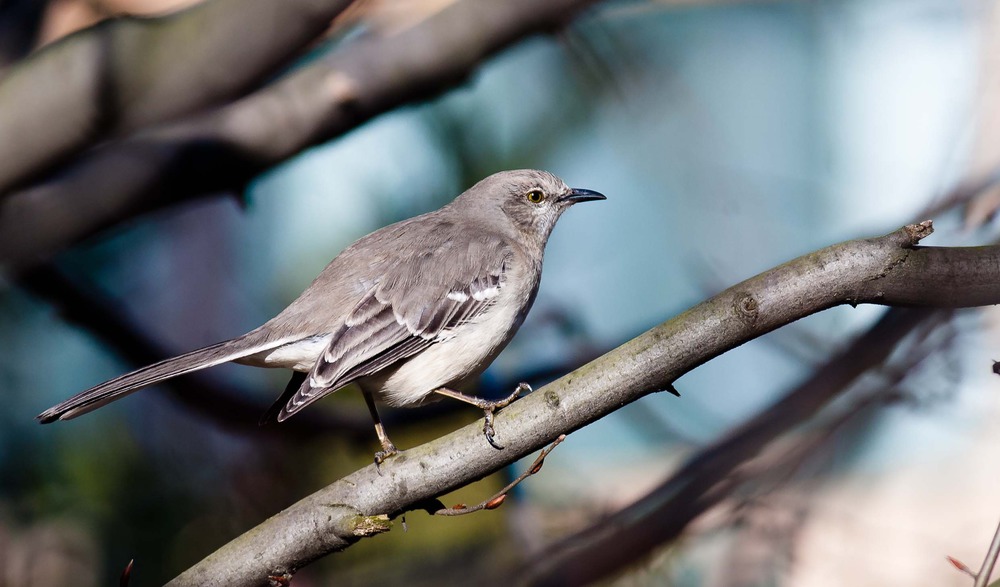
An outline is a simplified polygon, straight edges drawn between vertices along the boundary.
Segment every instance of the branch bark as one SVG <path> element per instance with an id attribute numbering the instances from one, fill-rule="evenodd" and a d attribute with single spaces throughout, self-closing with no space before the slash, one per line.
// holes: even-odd
<path id="1" fill-rule="evenodd" d="M 93 233 L 142 212 L 185 199 L 240 188 L 256 174 L 310 146 L 343 134 L 369 119 L 405 103 L 424 99 L 456 84 L 470 74 L 485 57 L 530 34 L 558 28 L 596 0 L 506 0 L 462 0 L 416 26 L 389 38 L 363 38 L 335 52 L 328 58 L 298 70 L 271 85 L 229 105 L 161 127 L 139 132 L 88 151 L 59 171 L 0 200 L 0 263 L 14 269 L 32 264 Z M 18 132 L 40 132 L 32 126 Z M 11 100 L 0 95 L 0 105 Z M 63 125 L 51 125 L 61 133 Z"/>
<path id="2" fill-rule="evenodd" d="M 896 307 L 888 310 L 877 322 L 845 348 L 814 369 L 812 374 L 759 413 L 715 442 L 697 451 L 687 462 L 639 500 L 589 526 L 550 545 L 519 572 L 523 584 L 556 585 L 587 581 L 612 574 L 649 556 L 652 551 L 679 538 L 691 522 L 730 496 L 747 465 L 778 439 L 810 421 L 831 402 L 853 386 L 860 377 L 884 365 L 901 341 L 915 333 L 919 336 L 951 319 L 955 312 L 949 309 Z M 961 183 L 916 216 L 928 217 L 968 203 L 994 187 L 1000 176 L 994 163 L 988 175 Z M 853 411 L 858 414 L 872 400 L 858 403 Z M 897 385 L 904 372 L 900 370 L 889 384 Z M 845 420 L 853 415 L 843 414 Z"/>
<path id="3" fill-rule="evenodd" d="M 169 583 L 175 587 L 193 585 L 264 585 L 271 572 L 291 572 L 330 552 L 344 548 L 359 538 L 335 529 L 350 528 L 357 516 L 393 515 L 422 505 L 442 494 L 490 474 L 551 442 L 560 435 L 580 428 L 654 391 L 666 389 L 679 376 L 725 351 L 800 318 L 836 305 L 865 303 L 937 307 L 963 307 L 1000 303 L 1000 247 L 928 248 L 914 246 L 931 231 L 930 222 L 908 226 L 883 237 L 850 241 L 811 253 L 745 281 L 696 306 L 504 409 L 496 417 L 497 438 L 507 449 L 498 452 L 482 440 L 481 423 L 475 423 L 429 443 L 407 450 L 383 464 L 381 476 L 370 465 L 303 499 L 217 551 Z M 329 536 L 343 537 L 334 544 Z"/>
<path id="4" fill-rule="evenodd" d="M 695 455 L 643 498 L 587 528 L 564 538 L 549 547 L 521 571 L 524 584 L 544 586 L 577 584 L 609 575 L 648 556 L 656 548 L 677 539 L 692 521 L 730 496 L 734 484 L 732 476 L 774 441 L 812 418 L 861 376 L 884 363 L 903 338 L 911 333 L 920 325 L 945 318 L 950 311 L 931 308 L 891 308 L 875 325 L 848 347 L 815 370 L 811 376 L 751 419 Z"/>
<path id="5" fill-rule="evenodd" d="M 0 84 L 0 178 L 0 194 L 60 160 L 105 138 L 171 119 L 234 98 L 263 80 L 326 30 L 333 18 L 353 0 L 210 0 L 179 13 L 159 18 L 121 18 L 104 22 L 47 47 L 15 66 Z M 233 42 L 250 36 L 253 43 Z M 59 84 L 59 91 L 52 91 L 54 81 Z"/>

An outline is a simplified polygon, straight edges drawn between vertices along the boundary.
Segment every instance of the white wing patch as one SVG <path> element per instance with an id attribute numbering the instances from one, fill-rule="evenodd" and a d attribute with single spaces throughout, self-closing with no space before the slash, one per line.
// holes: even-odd
<path id="1" fill-rule="evenodd" d="M 465 293 L 461 291 L 449 291 L 446 297 L 451 300 L 456 302 L 463 303 L 468 300 L 469 296 Z"/>
<path id="2" fill-rule="evenodd" d="M 499 288 L 496 286 L 492 286 L 485 289 L 474 291 L 472 295 L 473 299 L 480 302 L 488 300 L 495 297 L 499 292 Z"/>

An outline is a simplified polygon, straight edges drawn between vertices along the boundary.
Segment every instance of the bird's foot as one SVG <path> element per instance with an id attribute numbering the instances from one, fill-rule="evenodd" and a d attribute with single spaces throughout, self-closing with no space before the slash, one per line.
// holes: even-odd
<path id="1" fill-rule="evenodd" d="M 495 432 L 493 424 L 495 412 L 509 405 L 519 397 L 524 392 L 530 393 L 533 389 L 526 383 L 520 382 L 512 394 L 500 400 L 491 402 L 485 402 L 480 406 L 484 411 L 484 434 L 489 444 L 498 450 L 503 450 L 504 446 L 498 444 L 495 440 Z"/>
<path id="2" fill-rule="evenodd" d="M 383 450 L 376 452 L 374 456 L 374 461 L 378 474 L 381 475 L 380 465 L 387 459 L 399 452 L 392 442 L 387 439 L 382 444 Z"/>

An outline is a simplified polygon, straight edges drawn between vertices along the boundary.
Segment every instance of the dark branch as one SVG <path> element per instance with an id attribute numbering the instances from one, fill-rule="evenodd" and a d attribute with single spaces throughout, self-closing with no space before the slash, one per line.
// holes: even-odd
<path id="1" fill-rule="evenodd" d="M 16 65 L 0 83 L 0 167 L 0 194 L 53 164 L 111 135 L 125 133 L 227 101 L 251 89 L 319 36 L 352 0 L 210 0 L 179 13 L 155 19 L 123 18 L 107 21 L 61 40 Z M 236 42 L 250 35 L 252 43 Z M 56 81 L 60 90 L 52 91 Z"/>
<path id="2" fill-rule="evenodd" d="M 532 0 L 461 0 L 415 27 L 388 38 L 363 38 L 334 52 L 332 57 L 296 71 L 273 84 L 225 107 L 154 130 L 140 132 L 91 150 L 50 176 L 0 200 L 0 264 L 15 267 L 33 263 L 87 236 L 147 210 L 186 199 L 240 188 L 255 175 L 309 146 L 338 136 L 372 117 L 409 102 L 427 98 L 465 79 L 489 55 L 532 33 L 556 29 L 595 0 L 552 0 L 542 3 Z M 9 100 L 0 95 L 0 105 Z"/>
<path id="3" fill-rule="evenodd" d="M 279 437 L 313 437 L 317 434 L 334 432 L 357 443 L 370 443 L 372 435 L 371 422 L 366 413 L 358 413 L 359 417 L 322 411 L 308 412 L 293 426 L 272 426 L 258 427 L 257 422 L 271 402 L 257 403 L 249 400 L 253 395 L 250 391 L 225 384 L 203 371 L 162 383 L 181 404 L 231 430 L 259 436 L 263 433 Z M 74 279 L 52 265 L 44 264 L 20 275 L 20 285 L 37 296 L 54 304 L 66 320 L 86 327 L 90 332 L 113 348 L 125 359 L 135 365 L 150 364 L 173 354 L 149 337 L 138 325 L 123 314 L 122 310 L 99 292 Z"/>
<path id="4" fill-rule="evenodd" d="M 0 78 L 4 75 L 7 68 L 24 57 L 36 43 L 42 18 L 48 4 L 47 0 L 8 0 L 0 3 Z"/>

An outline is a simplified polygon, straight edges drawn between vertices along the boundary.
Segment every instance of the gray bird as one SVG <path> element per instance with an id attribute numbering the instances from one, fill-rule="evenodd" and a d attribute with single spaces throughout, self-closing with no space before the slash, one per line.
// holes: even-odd
<path id="1" fill-rule="evenodd" d="M 494 447 L 493 412 L 511 403 L 528 386 L 521 384 L 509 397 L 493 402 L 467 395 L 453 389 L 481 373 L 510 341 L 532 305 L 539 286 L 544 248 L 554 225 L 563 212 L 575 203 L 607 198 L 591 190 L 569 188 L 560 178 L 540 170 L 503 171 L 484 179 L 440 209 L 380 229 L 354 242 L 336 257 L 298 298 L 271 320 L 244 335 L 152 364 L 88 389 L 38 415 L 42 423 L 74 418 L 144 387 L 180 375 L 231 361 L 252 366 L 289 368 L 296 371 L 284 393 L 263 418 L 283 421 L 317 400 L 353 382 L 359 385 L 371 412 L 382 448 L 376 455 L 376 464 L 398 451 L 387 436 L 376 411 L 375 398 L 391 406 L 417 406 L 439 395 L 455 398 L 485 410 L 484 434 Z"/>

